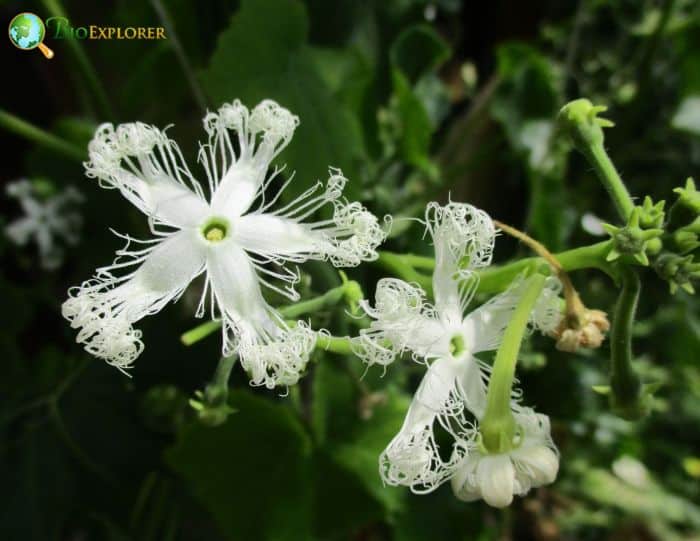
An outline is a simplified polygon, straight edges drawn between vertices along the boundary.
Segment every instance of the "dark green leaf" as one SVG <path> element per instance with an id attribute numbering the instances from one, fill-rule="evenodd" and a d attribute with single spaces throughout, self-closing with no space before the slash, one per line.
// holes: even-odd
<path id="1" fill-rule="evenodd" d="M 290 187 L 290 194 L 300 193 L 317 180 L 327 178 L 329 166 L 340 167 L 350 180 L 348 195 L 353 196 L 358 188 L 357 164 L 364 158 L 364 148 L 357 119 L 332 96 L 324 80 L 319 74 L 311 52 L 307 44 L 308 23 L 304 6 L 296 0 L 244 0 L 227 30 L 223 32 L 208 67 L 202 74 L 203 87 L 216 105 L 239 98 L 250 107 L 267 98 L 274 99 L 300 117 L 301 122 L 293 140 L 280 159 L 298 174 Z"/>

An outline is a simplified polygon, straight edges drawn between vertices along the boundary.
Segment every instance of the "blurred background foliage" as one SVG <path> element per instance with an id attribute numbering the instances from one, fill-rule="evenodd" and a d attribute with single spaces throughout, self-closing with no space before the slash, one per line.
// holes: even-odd
<path id="1" fill-rule="evenodd" d="M 700 323 L 697 299 L 680 292 L 670 298 L 667 285 L 646 270 L 634 348 L 643 378 L 665 381 L 652 416 L 636 424 L 617 419 L 591 387 L 606 382 L 609 348 L 569 355 L 554 351 L 550 339 L 534 338 L 524 354 L 520 374 L 526 403 L 551 416 L 562 465 L 559 479 L 503 511 L 457 501 L 446 486 L 425 497 L 380 484 L 376 458 L 398 428 L 424 368 L 407 361 L 367 372 L 357 359 L 317 351 L 303 381 L 286 396 L 248 386 L 245 374 L 234 369 L 230 404 L 237 412 L 216 429 L 199 423 L 187 400 L 212 377 L 220 345 L 214 337 L 185 349 L 177 337 L 194 324 L 197 290 L 142 324 L 147 348 L 129 378 L 81 352 L 59 310 L 67 287 L 88 277 L 96 266 L 108 263 L 121 243 L 109 230 L 146 234 L 145 220 L 116 194 L 84 178 L 81 163 L 2 132 L 2 182 L 26 176 L 56 187 L 76 186 L 84 193 L 82 241 L 67 250 L 64 266 L 50 273 L 39 267 L 35 246 L 18 247 L 1 237 L 0 384 L 0 540 L 246 540 L 250 539 L 463 540 L 700 540 Z M 616 127 L 607 132 L 606 145 L 634 196 L 663 199 L 700 165 L 700 4 L 693 0 L 466 1 L 454 0 L 257 0 L 196 2 L 180 0 L 86 2 L 46 0 L 42 2 L 1 2 L 3 21 L 26 9 L 45 18 L 63 9 L 73 25 L 168 26 L 168 41 L 45 41 L 57 52 L 54 61 L 4 45 L 0 49 L 5 75 L 1 107 L 84 149 L 97 123 L 139 120 L 166 127 L 194 164 L 203 110 L 240 97 L 249 107 L 265 98 L 274 98 L 300 116 L 301 126 L 280 161 L 297 173 L 291 189 L 297 193 L 325 175 L 328 164 L 341 167 L 350 180 L 349 190 L 380 216 L 420 217 L 427 201 L 463 200 L 482 207 L 496 218 L 523 228 L 554 251 L 596 242 L 596 218 L 614 220 L 613 208 L 584 159 L 569 152 L 553 125 L 559 107 L 580 95 L 608 105 Z M 588 306 L 611 310 L 617 288 L 598 271 L 581 271 L 572 276 Z M 386 248 L 431 255 L 419 226 L 398 219 Z M 335 272 L 319 264 L 304 266 L 302 293 L 322 293 L 340 282 Z M 314 323 L 342 336 L 356 331 L 339 310 L 313 314 Z M 370 298 L 383 270 L 370 264 L 349 271 Z M 502 236 L 495 256 L 500 262 L 528 253 Z M 20 215 L 16 200 L 1 200 L 3 225 Z M 99 82 L 91 86 L 79 64 L 87 59 Z"/>

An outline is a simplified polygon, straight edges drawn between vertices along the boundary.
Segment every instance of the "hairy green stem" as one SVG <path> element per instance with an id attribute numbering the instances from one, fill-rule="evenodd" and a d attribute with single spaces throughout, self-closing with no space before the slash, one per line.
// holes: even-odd
<path id="1" fill-rule="evenodd" d="M 485 412 L 480 424 L 480 431 L 482 438 L 482 443 L 487 450 L 494 453 L 506 452 L 513 448 L 513 440 L 516 434 L 516 427 L 511 408 L 511 397 L 517 361 L 522 341 L 525 334 L 530 316 L 535 304 L 543 289 L 546 277 L 538 273 L 529 278 L 522 295 L 505 330 L 501 344 L 496 354 L 487 392 Z"/>
<path id="2" fill-rule="evenodd" d="M 431 277 L 417 272 L 411 263 L 411 259 L 418 256 L 409 256 L 407 257 L 403 255 L 385 251 L 380 251 L 378 259 L 376 260 L 377 264 L 407 281 L 416 283 L 422 287 L 429 294 L 432 290 L 432 281 Z M 422 268 L 433 269 L 435 264 L 433 259 L 431 265 L 427 265 Z"/>
<path id="3" fill-rule="evenodd" d="M 583 153 L 593 167 L 597 175 L 608 192 L 614 203 L 622 222 L 626 223 L 635 205 L 625 185 L 602 144 L 602 143 L 592 145 Z"/>
<path id="4" fill-rule="evenodd" d="M 636 271 L 626 265 L 621 268 L 622 278 L 622 289 L 615 308 L 610 338 L 611 350 L 611 371 L 610 384 L 613 407 L 624 416 L 635 417 L 641 390 L 641 383 L 632 365 L 632 332 L 641 286 L 639 277 Z"/>
<path id="5" fill-rule="evenodd" d="M 554 254 L 564 271 L 569 272 L 589 268 L 596 268 L 615 278 L 617 274 L 615 268 L 605 259 L 611 248 L 611 240 Z M 514 278 L 524 271 L 547 263 L 542 257 L 529 257 L 505 265 L 489 267 L 479 272 L 479 280 L 478 292 L 485 293 L 495 293 L 503 291 L 511 284 Z M 397 254 L 391 252 L 381 251 L 379 259 L 380 264 L 404 280 L 415 282 L 428 291 L 432 288 L 430 277 L 419 273 L 415 270 L 420 265 L 421 269 L 430 270 L 434 269 L 435 263 L 434 259 L 421 256 Z"/>
<path id="6" fill-rule="evenodd" d="M 210 384 L 211 386 L 227 388 L 231 372 L 237 360 L 237 355 L 231 355 L 229 356 L 225 356 L 220 359 Z"/>
<path id="7" fill-rule="evenodd" d="M 319 334 L 316 343 L 316 348 L 343 355 L 350 355 L 353 353 L 351 343 L 351 339 L 348 337 L 339 337 L 321 334 Z"/>
<path id="8" fill-rule="evenodd" d="M 295 318 L 301 315 L 315 312 L 322 309 L 336 304 L 341 301 L 347 292 L 360 286 L 354 281 L 348 281 L 339 286 L 329 290 L 322 295 L 290 305 L 282 307 L 278 310 L 281 315 L 286 318 Z M 221 328 L 221 321 L 216 320 L 206 322 L 186 332 L 181 335 L 181 341 L 185 346 L 190 346 L 206 337 L 210 334 Z"/>
<path id="9" fill-rule="evenodd" d="M 64 156 L 80 163 L 87 159 L 87 155 L 84 150 L 8 112 L 4 110 L 0 109 L 0 126 L 8 131 L 46 148 L 53 150 Z"/>
<path id="10" fill-rule="evenodd" d="M 114 113 L 106 92 L 91 62 L 86 54 L 80 41 L 76 39 L 66 39 L 62 41 L 68 46 L 69 50 L 72 55 L 78 70 L 84 79 L 85 83 L 90 89 L 93 95 L 101 117 L 106 119 L 115 120 Z M 59 0 L 41 0 L 49 14 L 54 17 L 69 19 Z"/>

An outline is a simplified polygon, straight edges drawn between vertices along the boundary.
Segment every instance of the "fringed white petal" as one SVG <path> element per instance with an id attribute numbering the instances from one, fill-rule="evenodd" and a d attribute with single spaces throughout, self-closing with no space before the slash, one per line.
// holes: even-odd
<path id="1" fill-rule="evenodd" d="M 163 131 L 151 126 L 138 122 L 118 125 L 116 130 L 112 124 L 103 124 L 98 127 L 92 141 L 88 144 L 89 161 L 85 163 L 86 175 L 90 178 L 97 178 L 103 187 L 119 189 L 126 199 L 154 220 L 172 227 L 183 227 L 194 226 L 204 217 L 208 210 L 200 185 L 193 177 L 186 165 L 178 147 Z"/>
<path id="2" fill-rule="evenodd" d="M 497 295 L 467 315 L 464 319 L 462 326 L 467 345 L 474 354 L 484 351 L 491 351 L 497 349 L 501 342 L 503 334 L 522 295 L 523 287 L 523 280 L 516 280 L 503 292 Z"/>
<path id="3" fill-rule="evenodd" d="M 364 300 L 360 305 L 373 320 L 369 328 L 363 329 L 353 343 L 355 353 L 369 365 L 378 364 L 386 366 L 392 362 L 397 355 L 407 351 L 412 352 L 416 358 L 430 359 L 448 355 L 450 334 L 441 321 L 435 318 L 432 308 L 425 302 L 424 292 L 418 287 L 395 278 L 384 278 L 378 282 L 376 292 L 376 303 L 374 309 Z"/>
<path id="4" fill-rule="evenodd" d="M 72 327 L 79 330 L 76 341 L 83 344 L 87 351 L 122 369 L 128 368 L 144 349 L 140 331 L 134 330 L 131 325 L 143 317 L 158 312 L 169 302 L 178 298 L 190 282 L 204 270 L 204 247 L 193 231 L 181 231 L 143 250 L 129 252 L 129 245 L 117 254 L 127 261 L 117 260 L 112 266 L 99 270 L 96 277 L 69 291 L 69 298 L 63 303 L 62 310 L 63 316 L 70 321 Z M 122 276 L 114 276 L 114 271 L 136 267 L 133 271 Z"/>
<path id="5" fill-rule="evenodd" d="M 487 213 L 470 205 L 452 202 L 442 207 L 436 203 L 430 203 L 426 210 L 426 226 L 432 237 L 435 249 L 435 268 L 433 274 L 433 288 L 435 300 L 435 307 L 441 317 L 454 321 L 460 320 L 475 290 L 477 278 L 472 271 L 490 264 L 495 240 L 495 227 Z"/>
<path id="6" fill-rule="evenodd" d="M 305 369 L 316 342 L 316 334 L 304 321 L 298 321 L 295 327 L 289 328 L 282 322 L 274 334 L 262 337 L 253 333 L 243 324 L 239 330 L 241 337 L 238 350 L 242 366 L 250 376 L 250 383 L 254 386 L 264 386 L 270 389 L 288 386 L 296 384 Z"/>
<path id="7" fill-rule="evenodd" d="M 559 327 L 563 316 L 562 303 L 559 295 L 563 286 L 557 277 L 552 276 L 547 278 L 542 292 L 538 298 L 532 312 L 530 319 L 530 324 L 533 328 L 546 335 L 551 334 Z"/>
<path id="8" fill-rule="evenodd" d="M 271 309 L 263 297 L 257 275 L 253 264 L 243 249 L 229 239 L 209 247 L 207 257 L 207 272 L 218 311 L 223 323 L 223 355 L 228 356 L 234 353 L 237 346 L 237 339 L 243 321 L 249 334 L 264 336 L 276 333 L 277 323 L 270 318 Z"/>
<path id="9" fill-rule="evenodd" d="M 463 456 L 458 450 L 449 461 L 444 461 L 440 456 L 434 434 L 435 424 L 439 423 L 445 427 L 451 426 L 449 418 L 460 414 L 455 397 L 457 390 L 456 380 L 463 367 L 457 360 L 449 358 L 437 359 L 428 369 L 414 397 L 401 429 L 380 456 L 380 474 L 385 484 L 407 486 L 417 493 L 431 492 L 451 476 L 456 465 L 462 460 Z"/>
<path id="10" fill-rule="evenodd" d="M 269 202 L 263 202 L 258 210 L 239 219 L 235 231 L 236 237 L 247 250 L 279 263 L 286 261 L 302 262 L 311 259 L 329 260 L 336 266 L 350 267 L 359 265 L 363 261 L 369 261 L 378 258 L 376 248 L 387 236 L 380 226 L 377 218 L 357 202 L 349 203 L 340 199 L 347 180 L 339 169 L 330 169 L 327 184 L 318 183 L 286 206 L 272 212 L 268 210 L 278 197 Z M 305 221 L 326 204 L 333 205 L 333 218 L 316 221 Z"/>
<path id="11" fill-rule="evenodd" d="M 537 413 L 528 408 L 515 407 L 514 416 L 522 437 L 519 446 L 508 453 L 490 454 L 483 454 L 483 450 L 475 443 L 478 432 L 474 430 L 467 436 L 470 440 L 461 442 L 466 451 L 465 457 L 457 467 L 452 480 L 452 489 L 457 497 L 468 502 L 482 497 L 489 505 L 496 507 L 504 507 L 510 504 L 515 495 L 524 496 L 532 488 L 551 483 L 556 479 L 559 465 L 558 453 L 551 438 L 548 417 Z"/>
<path id="12" fill-rule="evenodd" d="M 521 297 L 524 290 L 527 286 L 528 279 L 521 276 L 515 279 L 507 289 L 467 315 L 463 323 L 463 331 L 472 353 L 495 350 L 499 347 L 504 332 Z M 529 326 L 546 334 L 554 331 L 561 321 L 561 304 L 558 296 L 561 286 L 560 281 L 553 276 L 546 280 L 545 285 L 530 315 Z"/>
<path id="13" fill-rule="evenodd" d="M 245 252 L 233 242 L 229 240 L 210 247 L 207 262 L 208 275 L 218 311 L 223 323 L 223 355 L 238 353 L 243 367 L 251 377 L 251 385 L 263 385 L 270 388 L 295 384 L 305 368 L 316 341 L 316 334 L 302 321 L 291 329 L 279 314 L 267 304 L 262 295 L 259 281 L 254 265 Z"/>
<path id="14" fill-rule="evenodd" d="M 202 148 L 200 158 L 206 169 L 212 194 L 212 210 L 216 213 L 232 217 L 240 216 L 248 210 L 257 196 L 261 194 L 270 179 L 265 180 L 267 172 L 272 161 L 289 143 L 299 122 L 299 118 L 272 100 L 265 100 L 250 111 L 237 100 L 229 104 L 225 104 L 215 113 L 208 113 L 204 119 L 204 126 L 209 138 L 208 145 Z M 232 141 L 232 132 L 236 136 Z"/>
<path id="15" fill-rule="evenodd" d="M 505 507 L 511 504 L 513 499 L 515 486 L 515 471 L 512 461 L 508 455 L 488 455 L 482 457 L 478 464 L 476 472 L 477 481 L 482 497 L 486 503 L 494 507 L 500 508 Z"/>

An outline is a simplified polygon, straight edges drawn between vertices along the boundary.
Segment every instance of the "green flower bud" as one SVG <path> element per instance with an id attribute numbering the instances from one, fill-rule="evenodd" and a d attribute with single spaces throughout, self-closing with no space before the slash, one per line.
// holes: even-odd
<path id="1" fill-rule="evenodd" d="M 645 196 L 643 203 L 640 208 L 641 208 L 639 220 L 640 226 L 645 229 L 662 228 L 664 223 L 665 214 L 664 209 L 665 203 L 664 199 L 655 204 L 649 196 Z"/>
<path id="2" fill-rule="evenodd" d="M 204 392 L 200 391 L 195 391 L 195 395 L 196 399 L 189 399 L 190 406 L 196 411 L 198 419 L 205 425 L 213 427 L 223 424 L 227 419 L 229 415 L 237 411 L 228 405 L 228 389 L 221 387 L 215 387 L 208 385 Z"/>
<path id="3" fill-rule="evenodd" d="M 694 180 L 689 177 L 686 181 L 685 187 L 673 189 L 678 196 L 678 203 L 694 212 L 696 216 L 700 214 L 700 193 L 696 188 Z"/>
<path id="4" fill-rule="evenodd" d="M 650 241 L 657 239 L 665 232 L 660 228 L 645 229 L 640 227 L 642 211 L 642 207 L 635 207 L 631 214 L 627 225 L 623 227 L 617 227 L 610 224 L 603 224 L 604 229 L 606 230 L 613 240 L 613 246 L 606 259 L 610 261 L 616 260 L 622 256 L 631 256 L 633 260 L 644 266 L 650 265 L 647 253 L 658 253 L 660 247 L 658 242 L 654 242 L 649 246 Z"/>
<path id="5" fill-rule="evenodd" d="M 695 293 L 693 282 L 700 279 L 700 263 L 696 262 L 691 254 L 684 256 L 669 252 L 663 252 L 656 260 L 654 264 L 654 268 L 659 276 L 668 282 L 670 287 L 670 293 L 675 294 L 679 287 L 691 295 Z"/>
<path id="6" fill-rule="evenodd" d="M 597 115 L 607 110 L 607 106 L 595 106 L 587 99 L 583 98 L 567 103 L 560 111 L 558 118 L 558 122 L 560 126 L 570 137 L 576 147 L 582 152 L 587 152 L 592 145 L 602 145 L 604 140 L 603 128 L 615 126 L 610 120 L 598 117 Z"/>

